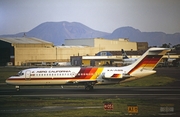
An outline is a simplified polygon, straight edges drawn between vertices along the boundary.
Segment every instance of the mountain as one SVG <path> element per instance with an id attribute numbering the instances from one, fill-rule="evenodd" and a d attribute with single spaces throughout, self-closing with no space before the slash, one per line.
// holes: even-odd
<path id="1" fill-rule="evenodd" d="M 142 32 L 139 30 L 132 27 L 122 27 L 118 28 L 111 33 L 103 32 L 92 29 L 80 23 L 76 22 L 72 22 L 72 23 L 64 21 L 62 22 L 46 22 L 41 24 L 29 31 L 16 34 L 12 35 L 1 35 L 0 37 L 20 37 L 24 36 L 24 33 L 25 33 L 27 37 L 34 37 L 42 39 L 47 41 L 52 42 L 56 45 L 60 45 L 64 44 L 64 40 L 67 39 L 71 39 L 88 38 L 92 38 L 101 37 L 109 39 L 125 38 L 129 38 L 130 41 L 139 42 L 149 42 L 147 43 L 151 46 L 160 46 L 165 43 L 175 45 L 180 43 L 180 33 L 171 34 L 167 34 L 162 32 Z"/>
<path id="2" fill-rule="evenodd" d="M 70 23 L 65 21 L 61 22 L 46 22 L 39 25 L 31 30 L 27 32 L 19 33 L 14 35 L 4 35 L 0 36 L 1 37 L 13 37 L 24 36 L 24 33 L 28 37 L 34 37 L 45 40 L 51 42 L 52 42 L 56 45 L 60 45 L 64 44 L 64 40 L 67 39 L 87 38 L 91 38 L 100 37 L 107 35 L 109 35 L 109 33 L 98 31 L 92 29 L 80 23 L 74 22 Z"/>
<path id="3" fill-rule="evenodd" d="M 148 42 L 149 45 L 154 46 L 160 46 L 165 43 L 169 44 L 170 42 L 173 45 L 175 45 L 179 43 L 180 43 L 180 33 L 171 34 L 167 34 L 162 32 L 141 32 L 140 30 L 130 27 L 122 27 L 120 28 L 119 28 L 113 31 L 110 35 L 104 36 L 104 38 L 112 39 L 119 38 L 129 38 L 130 41 L 139 42 Z"/>

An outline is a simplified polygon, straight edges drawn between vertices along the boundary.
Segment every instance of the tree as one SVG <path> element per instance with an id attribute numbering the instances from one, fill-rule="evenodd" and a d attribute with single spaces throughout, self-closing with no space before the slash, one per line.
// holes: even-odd
<path id="1" fill-rule="evenodd" d="M 180 50 L 180 44 L 176 44 L 178 45 L 175 45 L 172 47 L 176 49 L 174 50 Z"/>
<path id="2" fill-rule="evenodd" d="M 161 46 L 164 48 L 170 48 L 170 44 L 171 46 L 170 42 L 169 44 L 166 44 L 166 43 Z"/>

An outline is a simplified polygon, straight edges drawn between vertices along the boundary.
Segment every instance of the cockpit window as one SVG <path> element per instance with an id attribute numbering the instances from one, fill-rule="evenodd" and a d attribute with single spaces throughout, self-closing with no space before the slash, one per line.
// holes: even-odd
<path id="1" fill-rule="evenodd" d="M 24 74 L 21 70 L 18 74 L 18 76 L 20 76 L 24 75 Z"/>

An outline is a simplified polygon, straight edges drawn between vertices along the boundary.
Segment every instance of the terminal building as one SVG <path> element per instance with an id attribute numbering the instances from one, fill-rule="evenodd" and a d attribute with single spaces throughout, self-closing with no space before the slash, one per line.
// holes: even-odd
<path id="1" fill-rule="evenodd" d="M 110 51 L 116 53 L 122 49 L 126 51 L 146 51 L 148 48 L 148 43 L 146 42 L 131 42 L 127 39 L 126 38 L 120 39 L 115 39 L 111 40 L 102 38 L 82 39 L 67 39 L 65 40 L 65 44 L 62 46 L 54 46 L 54 44 L 50 42 L 35 38 L 31 37 L 19 37 L 11 38 L 1 37 L 0 40 L 0 66 L 9 65 L 13 65 L 17 66 L 24 65 L 36 65 L 45 63 L 47 66 L 47 64 L 52 65 L 53 62 L 73 62 L 70 60 L 75 60 L 76 57 L 81 56 L 83 60 L 83 58 L 85 58 L 83 62 L 81 62 L 88 66 L 91 62 L 91 61 L 96 59 L 95 55 L 100 52 L 102 51 L 106 51 L 106 52 Z M 114 55 L 116 59 L 119 59 L 118 55 Z"/>

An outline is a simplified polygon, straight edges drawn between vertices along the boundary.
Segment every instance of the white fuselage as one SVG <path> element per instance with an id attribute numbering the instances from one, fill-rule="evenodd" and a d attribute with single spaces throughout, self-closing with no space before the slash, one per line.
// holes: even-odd
<path id="1" fill-rule="evenodd" d="M 123 73 L 127 73 L 124 70 L 118 67 L 75 67 L 63 67 L 59 68 L 39 68 L 27 69 L 20 72 L 19 75 L 15 76 L 12 76 L 5 81 L 9 84 L 16 85 L 55 85 L 74 84 L 86 82 L 96 82 L 97 84 L 101 84 L 118 83 L 121 79 L 123 77 Z M 114 79 L 112 80 L 110 82 L 110 79 Z"/>

